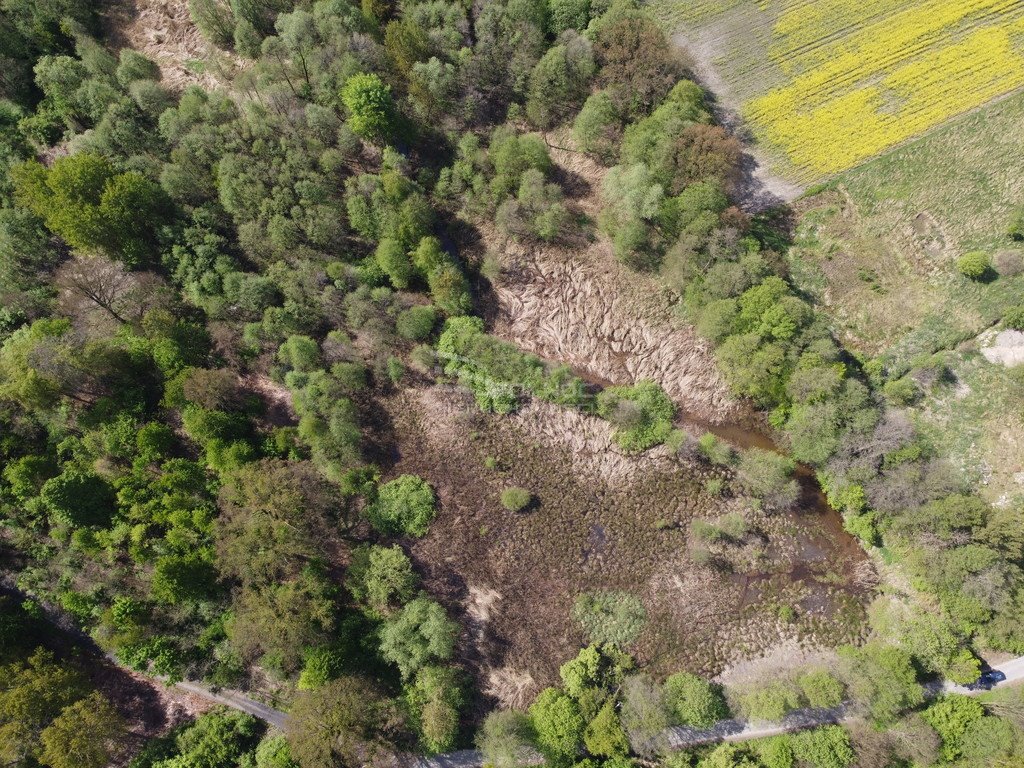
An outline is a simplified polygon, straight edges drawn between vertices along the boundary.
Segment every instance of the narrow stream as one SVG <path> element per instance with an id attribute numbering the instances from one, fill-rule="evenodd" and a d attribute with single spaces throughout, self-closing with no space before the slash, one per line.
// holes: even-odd
<path id="1" fill-rule="evenodd" d="M 714 422 L 696 416 L 681 409 L 674 424 L 691 434 L 711 433 L 737 449 L 743 450 L 754 448 L 771 451 L 783 455 L 788 455 L 769 433 L 763 414 L 748 406 L 741 420 Z M 812 467 L 799 462 L 793 475 L 800 485 L 801 493 L 794 511 L 809 516 L 817 516 L 825 534 L 845 553 L 860 559 L 866 555 L 858 539 L 846 531 L 841 514 L 831 507 Z M 595 394 L 606 387 L 614 386 L 615 382 L 603 380 L 588 371 L 573 368 L 573 373 L 590 385 Z"/>

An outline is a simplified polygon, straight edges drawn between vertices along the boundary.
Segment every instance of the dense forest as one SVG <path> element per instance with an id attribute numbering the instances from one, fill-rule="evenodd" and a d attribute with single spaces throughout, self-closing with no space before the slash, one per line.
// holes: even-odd
<path id="1" fill-rule="evenodd" d="M 780 253 L 789 244 L 785 211 L 751 216 L 736 205 L 742 146 L 713 120 L 713 106 L 659 26 L 629 0 L 362 0 L 191 0 L 191 17 L 213 47 L 222 88 L 167 88 L 155 61 L 105 42 L 102 3 L 85 0 L 0 0 L 0 559 L 14 596 L 0 604 L 0 755 L 5 765 L 99 768 L 120 753 L 126 719 L 88 679 L 86 658 L 47 646 L 43 605 L 56 607 L 124 666 L 163 679 L 255 691 L 274 688 L 290 720 L 284 736 L 243 714 L 213 711 L 124 757 L 136 768 L 386 765 L 398 757 L 478 746 L 496 768 L 530 762 L 538 749 L 552 766 L 625 768 L 633 765 L 772 766 L 925 765 L 940 761 L 990 765 L 1022 755 L 1020 702 L 981 703 L 954 695 L 928 702 L 922 682 L 933 676 L 971 684 L 981 671 L 979 648 L 1024 654 L 1024 526 L 1017 506 L 990 507 L 957 479 L 941 449 L 918 436 L 897 407 L 945 375 L 933 369 L 890 380 L 882 366 L 850 356 L 788 280 Z M 794 504 L 796 462 L 810 466 L 851 534 L 905 572 L 922 599 L 913 605 L 883 596 L 871 606 L 871 641 L 841 649 L 842 669 L 806 669 L 751 689 L 726 691 L 686 670 L 656 681 L 614 642 L 588 644 L 526 711 L 495 711 L 455 652 L 461 628 L 446 601 L 425 591 L 407 543 L 426 534 L 440 507 L 435 487 L 414 474 L 394 474 L 380 399 L 414 381 L 447 380 L 471 390 L 480 410 L 507 415 L 531 397 L 609 421 L 621 450 L 634 455 L 663 444 L 723 470 L 770 507 Z M 529 245 L 607 237 L 622 264 L 663 281 L 678 297 L 678 315 L 709 341 L 731 390 L 763 410 L 791 459 L 756 449 L 738 453 L 710 435 L 698 442 L 674 426 L 676 406 L 654 381 L 600 388 L 491 334 L 485 321 L 496 264 L 471 245 L 483 230 Z M 662 733 L 670 724 L 705 728 L 730 714 L 774 720 L 799 707 L 833 708 L 850 699 L 864 727 L 831 726 L 745 745 L 666 754 Z M 564 143 L 606 167 L 599 217 L 572 207 L 551 150 Z M 510 487 L 501 500 L 511 512 L 530 509 L 530 491 Z M 712 543 L 731 533 L 707 527 L 694 532 Z"/>

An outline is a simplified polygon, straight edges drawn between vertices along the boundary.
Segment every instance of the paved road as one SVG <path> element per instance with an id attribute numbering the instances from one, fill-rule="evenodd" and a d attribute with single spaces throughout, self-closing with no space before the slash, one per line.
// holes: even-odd
<path id="1" fill-rule="evenodd" d="M 833 709 L 805 709 L 792 712 L 779 723 L 752 723 L 733 719 L 721 721 L 712 728 L 703 730 L 679 726 L 670 728 L 663 735 L 669 748 L 675 751 L 723 742 L 737 743 L 775 736 L 843 722 L 851 717 L 846 704 Z M 484 759 L 479 752 L 464 750 L 459 752 L 427 758 L 419 758 L 415 768 L 482 768 Z M 997 688 L 1024 681 L 1024 656 L 992 667 L 1006 675 L 1006 680 L 998 683 Z M 928 696 L 935 696 L 941 693 L 956 693 L 972 696 L 978 695 L 984 691 L 973 690 L 945 681 L 924 685 Z"/>
<path id="2" fill-rule="evenodd" d="M 246 696 L 241 692 L 223 689 L 215 692 L 201 684 L 186 681 L 177 683 L 174 687 L 186 692 L 197 695 L 219 704 L 247 713 L 264 721 L 273 727 L 283 730 L 287 718 L 287 714 Z"/>
<path id="3" fill-rule="evenodd" d="M 679 726 L 667 729 L 662 735 L 665 745 L 672 750 L 680 750 L 722 742 L 737 743 L 789 733 L 844 721 L 850 717 L 845 704 L 832 709 L 804 709 L 791 712 L 779 723 L 752 723 L 734 719 L 721 721 L 712 728 L 703 730 Z M 276 728 L 284 730 L 288 714 L 249 697 L 241 692 L 228 689 L 213 690 L 199 683 L 185 681 L 174 684 L 181 690 L 256 717 Z M 456 752 L 425 758 L 415 758 L 412 765 L 416 768 L 482 768 L 483 756 L 476 750 L 461 750 Z M 96 647 L 91 637 L 77 629 L 60 610 L 43 602 L 42 607 L 52 621 L 90 647 Z M 1024 656 L 993 666 L 1007 677 L 995 687 L 1001 687 L 1024 681 Z M 944 693 L 956 693 L 973 696 L 983 692 L 944 681 L 935 681 L 924 686 L 927 695 L 931 697 Z M 0 578 L 0 591 L 20 592 Z M 103 654 L 113 663 L 118 664 L 117 658 L 110 654 Z"/>

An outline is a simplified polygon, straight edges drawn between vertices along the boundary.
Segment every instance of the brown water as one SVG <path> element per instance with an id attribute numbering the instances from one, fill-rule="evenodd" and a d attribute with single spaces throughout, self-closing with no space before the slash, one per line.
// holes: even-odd
<path id="1" fill-rule="evenodd" d="M 812 467 L 798 462 L 794 475 L 800 486 L 801 493 L 796 510 L 806 515 L 817 515 L 819 523 L 831 540 L 845 552 L 853 554 L 859 558 L 865 555 L 858 539 L 846 531 L 840 513 L 831 507 Z M 762 415 L 750 409 L 743 423 L 735 422 L 712 423 L 685 413 L 681 414 L 677 421 L 684 428 L 703 433 L 710 432 L 731 445 L 740 449 L 757 448 L 787 455 L 768 432 L 769 428 Z"/>
<path id="2" fill-rule="evenodd" d="M 713 422 L 682 410 L 677 417 L 675 424 L 691 434 L 711 433 L 737 449 L 744 450 L 755 448 L 771 451 L 783 455 L 788 455 L 770 434 L 770 428 L 762 414 L 748 406 L 740 419 Z M 850 555 L 859 560 L 864 558 L 865 553 L 858 539 L 845 530 L 841 514 L 831 507 L 812 467 L 798 462 L 794 475 L 800 486 L 801 492 L 797 505 L 797 511 L 806 516 L 815 516 L 825 536 L 845 554 Z M 574 373 L 592 387 L 595 394 L 603 388 L 615 385 L 615 382 L 606 381 L 585 370 L 573 369 Z M 812 542 L 806 542 L 806 546 L 813 546 Z M 800 578 L 800 574 L 794 573 L 794 577 Z"/>

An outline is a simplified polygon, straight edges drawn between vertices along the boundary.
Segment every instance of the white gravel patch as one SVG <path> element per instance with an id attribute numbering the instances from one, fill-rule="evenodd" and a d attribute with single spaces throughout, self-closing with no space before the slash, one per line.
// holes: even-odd
<path id="1" fill-rule="evenodd" d="M 987 334 L 981 339 L 982 343 L 981 354 L 990 362 L 994 364 L 1001 364 L 1009 368 L 1024 364 L 1024 332 L 1009 329 L 1004 330 L 993 336 Z"/>

